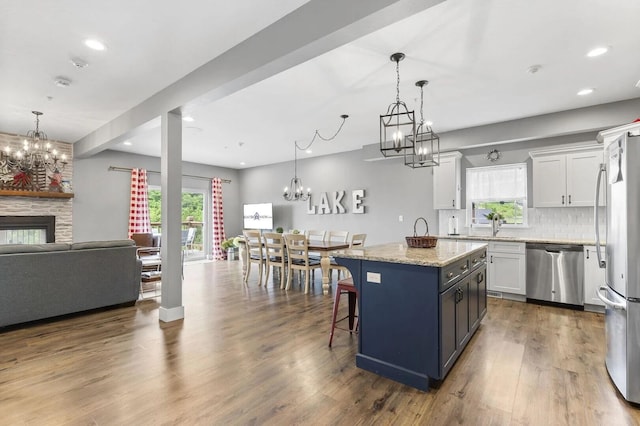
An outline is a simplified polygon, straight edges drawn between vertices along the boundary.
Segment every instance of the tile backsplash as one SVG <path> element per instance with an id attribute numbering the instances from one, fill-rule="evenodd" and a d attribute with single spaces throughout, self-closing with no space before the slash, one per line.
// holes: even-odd
<path id="1" fill-rule="evenodd" d="M 595 241 L 594 224 L 594 211 L 592 207 L 566 207 L 562 208 L 528 208 L 528 228 L 514 228 L 502 227 L 498 236 L 511 237 L 527 237 L 569 239 Z M 475 226 L 471 228 L 466 226 L 466 210 L 439 210 L 439 235 L 447 235 L 448 221 L 452 216 L 458 217 L 459 233 L 463 235 L 473 235 L 488 236 L 492 233 L 490 226 Z M 599 214 L 601 237 L 604 241 L 605 219 L 605 209 L 601 206 Z"/>

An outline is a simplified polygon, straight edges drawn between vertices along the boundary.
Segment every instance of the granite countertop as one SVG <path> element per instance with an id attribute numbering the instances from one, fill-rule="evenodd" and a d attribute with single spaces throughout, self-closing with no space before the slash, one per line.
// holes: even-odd
<path id="1" fill-rule="evenodd" d="M 436 267 L 442 267 L 454 262 L 474 252 L 486 247 L 486 244 L 470 242 L 459 242 L 439 239 L 435 248 L 409 248 L 404 242 L 390 243 L 379 245 L 369 246 L 359 249 L 355 249 L 339 250 L 332 253 L 336 257 L 349 258 L 365 260 Z"/>
<path id="2" fill-rule="evenodd" d="M 516 242 L 526 243 L 557 244 L 567 244 L 574 245 L 591 246 L 595 245 L 595 239 L 591 240 L 560 239 L 556 238 L 526 237 L 519 237 L 501 236 L 493 237 L 486 235 L 447 235 L 443 236 L 438 236 L 439 239 L 448 240 L 454 240 L 487 241 Z M 600 243 L 603 245 L 606 243 Z"/>

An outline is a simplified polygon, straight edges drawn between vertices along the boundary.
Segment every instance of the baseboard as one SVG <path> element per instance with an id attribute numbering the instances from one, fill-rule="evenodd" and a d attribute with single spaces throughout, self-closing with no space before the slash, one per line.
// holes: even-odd
<path id="1" fill-rule="evenodd" d="M 180 306 L 172 308 L 159 307 L 159 317 L 160 321 L 165 322 L 170 322 L 182 319 L 184 319 L 184 306 Z"/>

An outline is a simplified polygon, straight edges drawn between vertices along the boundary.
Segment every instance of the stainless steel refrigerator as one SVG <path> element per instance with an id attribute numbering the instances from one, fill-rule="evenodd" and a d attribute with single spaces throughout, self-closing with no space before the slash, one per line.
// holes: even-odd
<path id="1" fill-rule="evenodd" d="M 636 136 L 640 127 L 640 123 L 636 125 L 629 125 L 603 132 L 598 136 L 604 142 L 604 162 L 599 173 L 596 191 L 595 223 L 598 260 L 601 268 L 606 268 L 606 282 L 598 289 L 598 296 L 605 303 L 606 367 L 611 379 L 624 398 L 631 402 L 640 403 L 640 136 Z M 599 228 L 599 214 L 598 201 L 606 195 L 606 235 Z M 605 195 L 600 192 L 600 180 L 605 180 Z M 606 239 L 606 249 L 599 246 L 601 239 Z"/>

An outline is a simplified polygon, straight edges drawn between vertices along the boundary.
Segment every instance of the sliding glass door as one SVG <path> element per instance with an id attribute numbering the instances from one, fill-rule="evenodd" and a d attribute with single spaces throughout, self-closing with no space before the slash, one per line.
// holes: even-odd
<path id="1" fill-rule="evenodd" d="M 207 257 L 207 253 L 210 253 L 211 241 L 209 229 L 211 220 L 210 207 L 210 196 L 207 192 L 202 190 L 188 189 L 183 188 L 182 195 L 182 212 L 181 216 L 182 240 L 182 249 L 185 255 L 185 261 L 201 260 Z M 161 191 L 159 187 L 154 187 L 150 186 L 148 191 L 151 225 L 154 233 L 158 234 L 162 234 L 161 223 L 162 214 L 161 207 Z"/>

